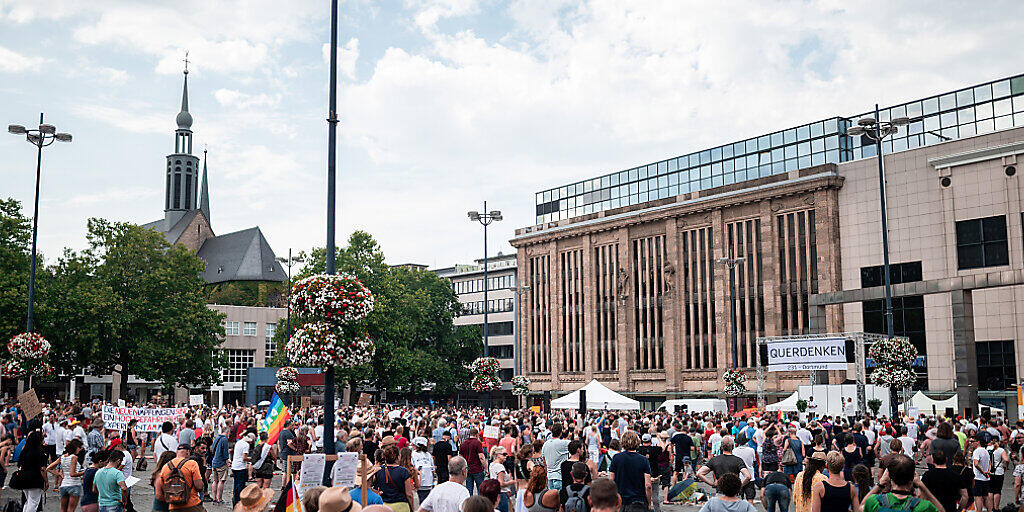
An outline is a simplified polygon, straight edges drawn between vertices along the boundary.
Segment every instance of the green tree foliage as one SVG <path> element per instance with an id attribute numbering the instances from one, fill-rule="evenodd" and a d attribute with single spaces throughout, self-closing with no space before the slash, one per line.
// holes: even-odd
<path id="1" fill-rule="evenodd" d="M 482 352 L 482 341 L 478 330 L 468 326 L 456 327 L 452 321 L 461 312 L 461 305 L 449 283 L 432 272 L 388 266 L 378 243 L 367 232 L 357 231 L 350 236 L 347 246 L 336 249 L 336 273 L 355 275 L 374 293 L 374 311 L 354 328 L 365 330 L 375 343 L 375 353 L 369 368 L 356 368 L 339 375 L 339 380 L 372 382 L 379 390 L 419 391 L 432 384 L 437 392 L 446 393 L 469 381 L 469 371 L 464 367 Z M 326 268 L 326 248 L 315 248 L 306 255 L 306 263 L 296 275 L 296 280 L 315 274 L 324 273 Z M 303 321 L 292 316 L 293 329 Z"/>
<path id="2" fill-rule="evenodd" d="M 182 245 L 170 246 L 160 233 L 131 224 L 90 219 L 88 223 L 88 248 L 80 252 L 66 251 L 53 269 L 53 288 L 47 300 L 59 301 L 61 312 L 47 322 L 44 335 L 54 343 L 54 363 L 59 370 L 69 371 L 86 366 L 100 374 L 118 371 L 121 377 L 121 396 L 126 397 L 128 374 L 161 382 L 168 386 L 208 386 L 218 381 L 222 361 L 215 350 L 220 343 L 222 315 L 207 308 L 200 273 L 206 263 Z"/>
<path id="3" fill-rule="evenodd" d="M 286 282 L 237 281 L 212 284 L 205 286 L 206 300 L 208 304 L 265 307 L 285 307 Z"/>
<path id="4" fill-rule="evenodd" d="M 0 335 L 3 343 L 12 336 L 25 330 L 30 253 L 31 229 L 30 219 L 22 215 L 20 202 L 13 199 L 0 200 Z"/>

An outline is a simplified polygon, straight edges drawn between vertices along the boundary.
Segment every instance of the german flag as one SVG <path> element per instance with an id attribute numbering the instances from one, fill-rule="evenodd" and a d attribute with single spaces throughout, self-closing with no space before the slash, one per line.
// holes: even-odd
<path id="1" fill-rule="evenodd" d="M 293 488 L 291 479 L 282 489 L 279 499 L 274 508 L 274 512 L 302 512 L 301 501 L 297 494 L 297 489 Z"/>

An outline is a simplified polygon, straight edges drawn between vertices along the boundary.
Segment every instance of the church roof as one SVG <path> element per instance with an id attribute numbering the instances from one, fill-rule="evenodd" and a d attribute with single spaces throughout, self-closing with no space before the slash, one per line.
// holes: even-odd
<path id="1" fill-rule="evenodd" d="M 282 266 L 276 260 L 273 252 L 259 228 L 259 226 L 214 237 L 207 239 L 198 252 L 198 256 L 207 261 L 207 267 L 202 276 L 207 283 L 215 283 L 229 281 L 285 281 L 286 275 Z"/>
<path id="2" fill-rule="evenodd" d="M 142 227 L 152 229 L 162 233 L 170 244 L 175 244 L 196 215 L 200 213 L 200 210 L 190 210 L 183 215 L 169 230 L 164 231 L 166 220 L 159 220 L 148 223 L 142 225 Z"/>

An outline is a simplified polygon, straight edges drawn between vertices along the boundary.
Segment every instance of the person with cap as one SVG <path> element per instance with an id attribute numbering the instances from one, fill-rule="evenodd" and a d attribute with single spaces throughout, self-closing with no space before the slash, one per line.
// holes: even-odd
<path id="1" fill-rule="evenodd" d="M 255 437 L 251 434 L 246 434 L 235 443 L 233 455 L 230 468 L 231 468 L 233 480 L 233 486 L 232 505 L 237 504 L 240 498 L 240 493 L 244 488 L 248 479 L 251 475 L 252 469 L 250 458 L 250 450 Z"/>
<path id="2" fill-rule="evenodd" d="M 257 484 L 250 484 L 241 491 L 239 501 L 233 508 L 233 512 L 262 512 L 267 509 L 271 501 L 274 491 L 268 488 L 262 488 Z"/>
<path id="3" fill-rule="evenodd" d="M 427 438 L 421 436 L 413 438 L 412 442 L 414 449 L 412 456 L 412 462 L 414 467 L 420 476 L 420 487 L 416 490 L 421 503 L 433 488 L 435 484 L 435 466 L 433 457 L 428 451 L 428 442 Z"/>
<path id="4" fill-rule="evenodd" d="M 648 458 L 651 474 L 651 481 L 652 507 L 655 512 L 661 512 L 660 490 L 660 475 L 658 463 L 664 448 L 652 444 L 653 439 L 652 435 L 648 433 L 644 433 L 641 437 L 641 445 L 637 452 Z"/>
<path id="5" fill-rule="evenodd" d="M 187 446 L 178 446 L 175 458 L 165 464 L 160 471 L 160 477 L 154 480 L 156 499 L 169 503 L 169 510 L 187 512 L 205 512 L 200 495 L 206 488 L 200 467 L 191 457 L 191 448 Z M 184 481 L 187 495 L 180 500 L 175 500 L 168 492 L 172 474 L 180 474 Z"/>

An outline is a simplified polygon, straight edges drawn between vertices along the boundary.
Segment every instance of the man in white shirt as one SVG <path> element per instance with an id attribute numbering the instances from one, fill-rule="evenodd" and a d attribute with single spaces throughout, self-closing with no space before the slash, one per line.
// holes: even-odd
<path id="1" fill-rule="evenodd" d="M 909 436 L 907 431 L 907 427 L 905 425 L 902 429 L 902 435 L 898 439 L 901 443 L 903 447 L 903 454 L 915 460 L 916 446 L 917 442 L 916 439 Z"/>
<path id="2" fill-rule="evenodd" d="M 975 437 L 970 437 L 969 446 L 972 451 L 972 463 L 974 474 L 974 494 L 975 498 L 976 512 L 992 511 L 992 497 L 989 491 L 988 485 L 990 480 L 991 458 L 989 453 L 986 447 L 980 445 L 979 440 Z"/>
<path id="3" fill-rule="evenodd" d="M 471 496 L 465 485 L 465 481 L 468 476 L 468 465 L 466 459 L 460 456 L 456 456 L 449 459 L 448 468 L 450 477 L 448 481 L 435 486 L 428 496 L 423 500 L 417 512 L 461 512 L 463 503 Z"/>
<path id="4" fill-rule="evenodd" d="M 251 462 L 249 456 L 251 444 L 255 440 L 251 433 L 245 435 L 235 443 L 231 464 L 233 480 L 233 499 L 232 504 L 237 505 L 240 499 L 240 493 L 245 488 L 247 481 L 251 474 Z"/>
<path id="5" fill-rule="evenodd" d="M 803 446 L 813 446 L 813 436 L 810 431 L 806 427 L 806 422 L 801 422 L 799 427 L 796 433 L 797 437 L 801 442 Z"/>
<path id="6" fill-rule="evenodd" d="M 746 433 L 740 432 L 736 437 L 736 445 L 733 450 L 732 454 L 742 459 L 750 475 L 755 475 L 755 466 L 757 453 L 754 449 L 748 446 L 747 442 Z M 756 495 L 756 487 L 754 481 L 750 480 L 743 485 L 740 495 L 741 499 L 745 499 L 753 505 L 753 501 Z"/>
<path id="7" fill-rule="evenodd" d="M 56 414 L 51 413 L 46 419 L 42 426 L 43 438 L 43 445 L 44 452 L 47 456 L 49 461 L 56 460 L 57 430 L 57 419 Z"/>
<path id="8" fill-rule="evenodd" d="M 154 439 L 153 446 L 154 460 L 158 461 L 161 455 L 166 451 L 176 452 L 178 447 L 178 439 L 170 433 L 174 430 L 174 425 L 169 421 L 165 421 L 161 427 L 162 433 Z"/>
<path id="9" fill-rule="evenodd" d="M 83 446 L 87 446 L 87 434 L 79 419 L 73 420 L 73 437 L 80 440 L 83 444 Z"/>

